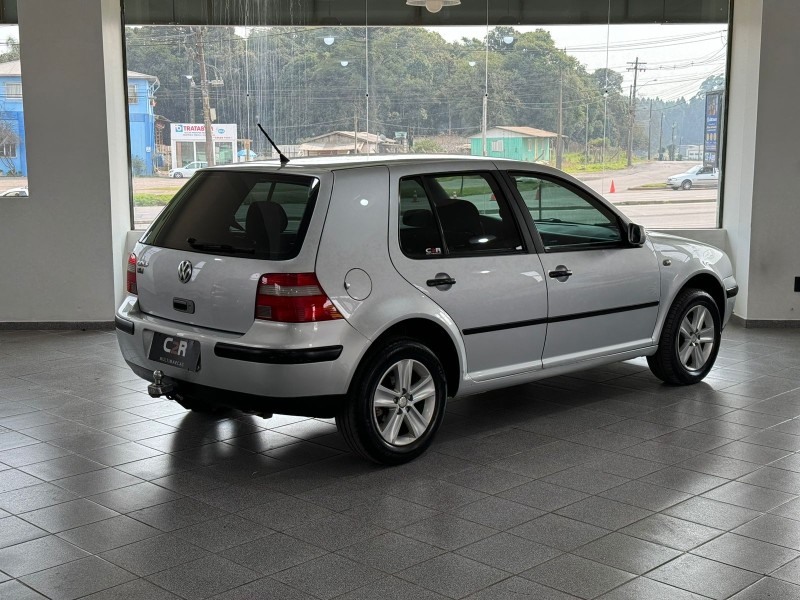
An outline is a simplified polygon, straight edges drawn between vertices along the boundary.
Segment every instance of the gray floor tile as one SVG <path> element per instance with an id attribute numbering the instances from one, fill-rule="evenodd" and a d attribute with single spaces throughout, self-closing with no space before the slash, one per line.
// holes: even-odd
<path id="1" fill-rule="evenodd" d="M 558 510 L 557 514 L 592 524 L 610 530 L 617 530 L 652 514 L 651 511 L 627 504 L 594 496 Z"/>
<path id="2" fill-rule="evenodd" d="M 555 485 L 572 489 L 589 494 L 596 494 L 627 482 L 630 479 L 613 474 L 602 472 L 595 468 L 581 467 L 574 467 L 543 478 L 542 481 Z"/>
<path id="3" fill-rule="evenodd" d="M 335 554 L 330 554 L 274 574 L 274 578 L 296 589 L 324 600 L 332 598 L 354 590 L 383 577 L 384 573 L 370 567 Z"/>
<path id="4" fill-rule="evenodd" d="M 235 515 L 227 515 L 205 521 L 174 531 L 175 535 L 209 551 L 216 552 L 270 535 L 274 531 L 267 527 Z"/>
<path id="5" fill-rule="evenodd" d="M 800 586 L 800 559 L 796 559 L 778 569 L 770 575 L 773 577 L 793 583 Z"/>
<path id="6" fill-rule="evenodd" d="M 791 454 L 790 452 L 761 445 L 753 444 L 742 441 L 735 441 L 711 450 L 711 453 L 736 459 L 764 465 L 773 462 Z"/>
<path id="7" fill-rule="evenodd" d="M 579 491 L 551 484 L 541 480 L 537 480 L 508 490 L 499 494 L 499 497 L 530 506 L 545 511 L 553 511 L 586 498 L 587 494 Z"/>
<path id="8" fill-rule="evenodd" d="M 718 529 L 727 530 L 733 529 L 759 516 L 758 511 L 699 496 L 664 510 L 665 514 Z"/>
<path id="9" fill-rule="evenodd" d="M 693 550 L 692 553 L 713 560 L 762 574 L 767 574 L 800 556 L 799 552 L 783 547 L 731 533 L 727 533 Z"/>
<path id="10" fill-rule="evenodd" d="M 754 573 L 697 556 L 686 554 L 660 567 L 649 573 L 647 577 L 676 587 L 719 600 L 727 598 L 758 580 L 760 576 Z"/>
<path id="11" fill-rule="evenodd" d="M 103 553 L 101 557 L 139 576 L 145 576 L 208 556 L 208 552 L 170 534 L 165 534 L 160 536 L 149 538 Z"/>
<path id="12" fill-rule="evenodd" d="M 20 470 L 45 481 L 51 481 L 56 479 L 60 479 L 105 468 L 105 466 L 101 464 L 78 455 L 71 455 L 59 458 L 20 467 Z"/>
<path id="13" fill-rule="evenodd" d="M 14 467 L 23 466 L 57 458 L 72 454 L 68 450 L 46 443 L 37 443 L 32 445 L 28 445 L 0 452 L 0 461 Z"/>
<path id="14" fill-rule="evenodd" d="M 404 600 L 412 598 L 415 600 L 444 600 L 446 597 L 404 580 L 394 577 L 387 577 L 375 581 L 340 597 L 343 600 L 373 600 L 377 598 L 381 600 Z"/>
<path id="15" fill-rule="evenodd" d="M 172 531 L 198 523 L 222 516 L 227 513 L 219 509 L 190 498 L 183 498 L 131 512 L 128 516 L 164 531 Z"/>
<path id="16" fill-rule="evenodd" d="M 399 497 L 421 505 L 440 510 L 452 509 L 485 498 L 486 494 L 467 488 L 440 481 L 420 484 L 394 494 Z"/>
<path id="17" fill-rule="evenodd" d="M 508 573 L 464 557 L 451 554 L 447 554 L 409 568 L 399 573 L 399 577 L 438 593 L 451 598 L 461 598 L 490 586 L 507 577 Z"/>
<path id="18" fill-rule="evenodd" d="M 46 569 L 89 556 L 87 552 L 55 536 L 48 536 L 0 549 L 0 570 L 14 577 L 18 577 Z"/>
<path id="19" fill-rule="evenodd" d="M 12 514 L 17 514 L 51 506 L 79 498 L 76 494 L 49 483 L 40 483 L 42 484 L 22 488 L 0 494 L 0 508 Z"/>
<path id="20" fill-rule="evenodd" d="M 800 600 L 800 586 L 796 585 L 770 577 L 765 577 L 753 585 L 733 597 L 732 600 L 764 600 L 773 598 L 783 600 Z"/>
<path id="21" fill-rule="evenodd" d="M 178 600 L 179 597 L 143 579 L 137 579 L 84 597 L 80 600 Z"/>
<path id="22" fill-rule="evenodd" d="M 315 600 L 313 596 L 307 594 L 268 577 L 265 577 L 260 579 L 215 596 L 213 600 L 285 600 Z"/>
<path id="23" fill-rule="evenodd" d="M 22 518 L 31 523 L 52 533 L 56 533 L 98 521 L 118 516 L 117 512 L 85 499 L 79 499 L 20 514 Z"/>
<path id="24" fill-rule="evenodd" d="M 743 483 L 750 484 L 784 492 L 795 495 L 800 494 L 800 473 L 778 468 L 774 468 L 770 466 L 766 466 L 745 476 L 739 480 Z"/>
<path id="25" fill-rule="evenodd" d="M 681 554 L 679 551 L 660 545 L 618 533 L 612 533 L 573 551 L 576 555 L 631 573 L 640 575 L 654 568 L 675 558 Z"/>
<path id="26" fill-rule="evenodd" d="M 565 554 L 521 574 L 524 577 L 564 592 L 584 598 L 594 598 L 621 585 L 635 576 L 627 572 L 573 555 Z"/>
<path id="27" fill-rule="evenodd" d="M 341 513 L 351 518 L 364 521 L 387 530 L 396 530 L 428 518 L 438 513 L 436 510 L 419 505 L 391 496 L 383 496 L 365 505 Z"/>
<path id="28" fill-rule="evenodd" d="M 46 598 L 29 587 L 15 580 L 11 580 L 6 582 L 0 583 L 0 598 L 11 600 L 47 600 Z"/>
<path id="29" fill-rule="evenodd" d="M 767 514 L 759 517 L 733 530 L 733 533 L 794 549 L 800 551 L 800 521 L 781 517 L 776 515 Z M 796 515 L 800 517 L 800 513 Z"/>
<path id="30" fill-rule="evenodd" d="M 730 480 L 676 467 L 667 467 L 641 478 L 642 482 L 649 483 L 677 490 L 691 494 L 701 494 L 712 489 L 728 482 Z"/>
<path id="31" fill-rule="evenodd" d="M 380 570 L 393 574 L 410 567 L 421 562 L 429 560 L 443 553 L 441 549 L 414 539 L 394 533 L 387 533 L 341 549 L 338 554 Z"/>
<path id="32" fill-rule="evenodd" d="M 526 538 L 532 541 L 565 551 L 569 551 L 590 542 L 607 534 L 609 530 L 586 523 L 551 513 L 538 518 L 510 530 L 509 533 Z"/>
<path id="33" fill-rule="evenodd" d="M 87 499 L 121 513 L 126 513 L 178 499 L 180 495 L 148 482 L 141 483 L 91 496 Z"/>
<path id="34" fill-rule="evenodd" d="M 524 538 L 506 533 L 502 533 L 484 539 L 459 549 L 457 553 L 472 559 L 502 570 L 517 574 L 549 560 L 561 554 L 559 550 L 532 541 Z"/>
<path id="35" fill-rule="evenodd" d="M 543 515 L 543 511 L 515 502 L 495 497 L 488 497 L 451 511 L 455 516 L 502 531 L 506 530 Z"/>
<path id="36" fill-rule="evenodd" d="M 560 591 L 553 588 L 544 586 L 533 581 L 520 577 L 513 577 L 497 583 L 468 597 L 468 600 L 520 600 L 524 599 L 547 600 L 577 600 L 577 597 Z"/>
<path id="37" fill-rule="evenodd" d="M 157 585 L 187 600 L 199 600 L 222 593 L 250 582 L 258 578 L 258 574 L 219 556 L 212 555 L 190 562 L 150 575 L 148 579 Z"/>
<path id="38" fill-rule="evenodd" d="M 112 490 L 136 484 L 143 481 L 136 477 L 112 468 L 100 469 L 91 472 L 55 480 L 54 483 L 59 486 L 81 495 L 86 496 L 93 495 Z"/>
<path id="39" fill-rule="evenodd" d="M 94 461 L 109 466 L 117 466 L 161 455 L 161 452 L 133 442 L 108 446 L 82 451 L 81 455 Z M 128 414 L 121 411 L 117 411 L 113 413 L 103 413 L 106 414 Z M 140 418 L 132 415 L 129 417 Z"/>
<path id="40" fill-rule="evenodd" d="M 10 516 L 0 520 L 0 549 L 48 535 L 48 532 L 31 524 L 26 521 L 14 516 Z"/>
<path id="41" fill-rule="evenodd" d="M 42 594 L 54 600 L 71 600 L 121 584 L 134 579 L 133 575 L 97 557 L 88 557 L 82 559 L 57 566 L 20 578 L 22 582 Z"/>
<path id="42" fill-rule="evenodd" d="M 771 510 L 769 513 L 795 520 L 800 520 L 800 498 L 796 499 L 781 505 Z"/>
<path id="43" fill-rule="evenodd" d="M 703 453 L 675 465 L 682 468 L 699 472 L 727 479 L 734 479 L 745 475 L 759 468 L 759 465 L 753 463 L 708 453 Z"/>
<path id="44" fill-rule="evenodd" d="M 497 494 L 510 489 L 515 488 L 530 481 L 528 478 L 510 472 L 497 469 L 487 466 L 478 466 L 446 477 L 445 480 L 450 483 L 485 493 L 492 494 Z"/>
<path id="45" fill-rule="evenodd" d="M 434 516 L 398 530 L 397 532 L 445 550 L 453 550 L 498 533 L 497 530 L 443 513 Z"/>
<path id="46" fill-rule="evenodd" d="M 220 553 L 224 557 L 257 572 L 267 575 L 292 567 L 324 555 L 326 551 L 320 548 L 281 533 L 278 533 L 230 548 Z"/>
<path id="47" fill-rule="evenodd" d="M 692 496 L 686 493 L 637 480 L 629 482 L 601 493 L 602 497 L 614 500 L 649 510 L 659 511 L 690 498 Z"/>
<path id="48" fill-rule="evenodd" d="M 382 529 L 342 515 L 337 514 L 318 519 L 306 524 L 291 528 L 284 532 L 289 535 L 316 546 L 324 548 L 330 551 L 336 550 L 370 538 L 386 532 Z"/>
<path id="49" fill-rule="evenodd" d="M 59 537 L 91 553 L 96 554 L 161 534 L 161 531 L 123 515 L 64 531 L 58 534 Z"/>
<path id="50" fill-rule="evenodd" d="M 291 497 L 284 497 L 244 510 L 238 514 L 248 519 L 258 522 L 278 531 L 285 531 L 291 528 L 307 524 L 321 518 L 333 516 L 335 513 L 319 505 Z M 355 518 L 360 518 L 360 514 L 356 511 Z"/>
<path id="51" fill-rule="evenodd" d="M 688 551 L 720 535 L 725 532 L 704 525 L 662 514 L 655 514 L 620 530 L 621 533 L 664 546 L 682 551 Z"/>
<path id="52" fill-rule="evenodd" d="M 35 477 L 16 469 L 12 468 L 4 471 L 0 471 L 0 493 L 11 491 L 43 483 L 43 480 Z"/>
<path id="53" fill-rule="evenodd" d="M 738 481 L 734 481 L 705 493 L 703 497 L 759 511 L 766 512 L 795 498 L 797 496 L 768 488 L 751 485 Z"/>
<path id="54" fill-rule="evenodd" d="M 703 600 L 703 597 L 696 594 L 643 577 L 639 577 L 602 596 L 598 600 Z"/>

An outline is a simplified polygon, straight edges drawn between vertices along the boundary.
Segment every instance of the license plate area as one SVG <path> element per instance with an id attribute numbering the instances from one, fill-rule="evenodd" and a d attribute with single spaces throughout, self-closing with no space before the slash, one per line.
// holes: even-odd
<path id="1" fill-rule="evenodd" d="M 161 333 L 154 332 L 147 359 L 177 368 L 192 371 L 198 371 L 200 367 L 200 345 L 198 341 Z"/>

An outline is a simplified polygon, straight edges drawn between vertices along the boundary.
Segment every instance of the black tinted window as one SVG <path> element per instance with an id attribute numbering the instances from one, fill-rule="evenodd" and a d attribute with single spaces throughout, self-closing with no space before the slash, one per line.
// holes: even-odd
<path id="1" fill-rule="evenodd" d="M 276 260 L 292 259 L 299 253 L 313 209 L 318 188 L 318 180 L 312 178 L 279 176 L 268 174 L 227 171 L 209 171 L 198 174 L 183 188 L 155 222 L 142 241 L 147 244 L 175 249 Z"/>
<path id="2" fill-rule="evenodd" d="M 408 256 L 412 258 L 423 258 L 429 256 L 438 256 L 443 254 L 443 246 L 439 229 L 432 208 L 431 204 L 420 179 L 416 178 L 407 178 L 400 181 L 400 223 L 399 236 L 401 249 Z"/>
<path id="3" fill-rule="evenodd" d="M 585 198 L 564 186 L 552 181 L 525 174 L 511 173 L 512 178 L 532 217 L 546 251 L 569 250 L 580 250 L 598 246 L 607 246 L 619 243 L 622 239 L 616 216 L 608 209 Z"/>

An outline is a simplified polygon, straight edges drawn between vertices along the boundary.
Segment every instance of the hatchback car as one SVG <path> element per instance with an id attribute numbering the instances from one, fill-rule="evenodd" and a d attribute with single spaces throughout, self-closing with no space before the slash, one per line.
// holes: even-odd
<path id="1" fill-rule="evenodd" d="M 208 167 L 208 163 L 203 161 L 194 161 L 183 167 L 171 169 L 167 172 L 169 177 L 178 179 L 186 177 L 190 177 L 196 173 L 200 169 Z"/>
<path id="2" fill-rule="evenodd" d="M 695 166 L 683 173 L 668 177 L 666 186 L 678 191 L 679 189 L 688 190 L 694 187 L 718 187 L 719 183 L 719 169 L 712 167 L 706 167 L 701 164 Z"/>
<path id="3" fill-rule="evenodd" d="M 325 158 L 230 165 L 200 171 L 180 191 L 137 243 L 128 263 L 126 294 L 115 319 L 121 351 L 134 372 L 151 382 L 150 395 L 170 397 L 189 409 L 207 411 L 227 406 L 267 417 L 277 413 L 334 418 L 353 450 L 379 463 L 400 464 L 425 451 L 442 421 L 447 400 L 646 355 L 652 371 L 665 382 L 686 385 L 701 381 L 713 366 L 720 344 L 720 333 L 731 314 L 737 287 L 728 257 L 716 248 L 665 234 L 646 232 L 582 183 L 555 169 L 529 163 L 473 157 L 416 156 Z"/>

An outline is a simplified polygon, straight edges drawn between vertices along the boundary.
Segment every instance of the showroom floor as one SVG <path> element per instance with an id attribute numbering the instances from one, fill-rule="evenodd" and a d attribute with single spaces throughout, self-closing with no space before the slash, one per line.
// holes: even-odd
<path id="1" fill-rule="evenodd" d="M 690 388 L 660 386 L 640 360 L 453 402 L 432 451 L 412 464 L 387 470 L 350 456 L 331 422 L 279 416 L 269 420 L 233 413 L 216 420 L 186 412 L 174 402 L 151 399 L 120 358 L 113 332 L 0 332 L 0 583 L 0 599 L 191 599 L 400 599 L 467 598 L 606 599 L 800 599 L 800 331 L 728 329 L 712 379 Z"/>

